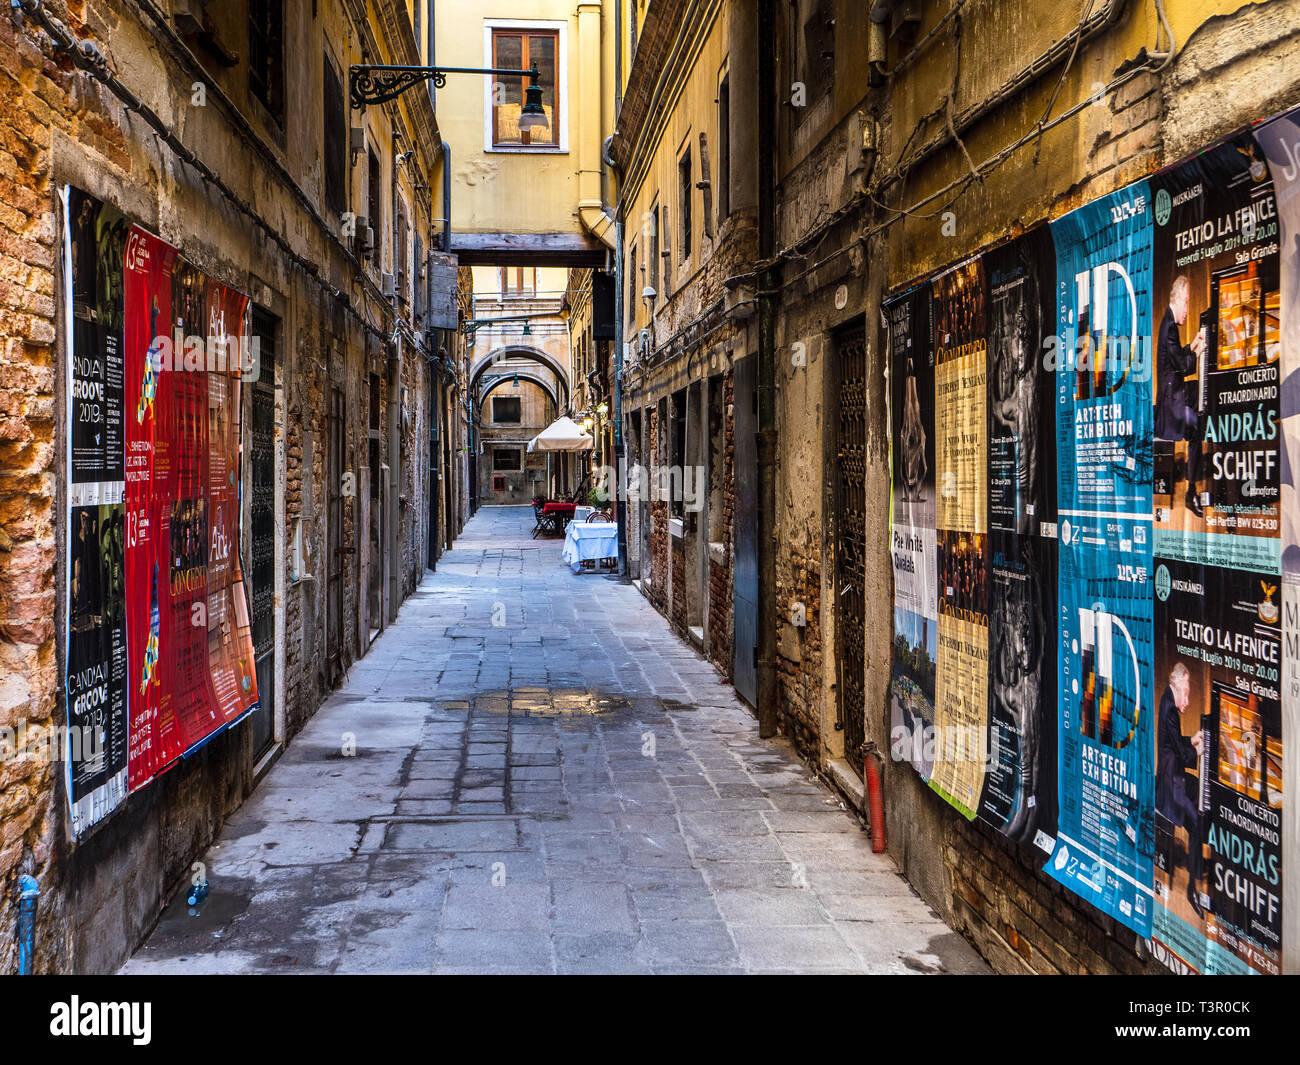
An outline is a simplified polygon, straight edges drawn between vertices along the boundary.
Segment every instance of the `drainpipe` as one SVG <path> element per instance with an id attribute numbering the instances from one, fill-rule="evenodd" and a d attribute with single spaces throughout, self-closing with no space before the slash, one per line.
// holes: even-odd
<path id="1" fill-rule="evenodd" d="M 579 193 L 578 214 L 582 226 L 611 250 L 617 251 L 613 213 L 605 207 L 601 193 L 601 161 L 602 151 L 601 120 L 601 80 L 602 70 L 600 41 L 601 7 L 600 3 L 580 3 L 578 7 L 578 51 L 579 87 L 578 134 Z"/>
<path id="2" fill-rule="evenodd" d="M 887 46 L 886 24 L 897 4 L 897 0 L 875 0 L 870 11 L 868 54 L 869 69 L 868 84 L 873 88 L 884 84 L 886 78 Z"/>
<path id="3" fill-rule="evenodd" d="M 776 631 L 775 556 L 776 508 L 775 473 L 777 436 L 775 402 L 775 329 L 777 272 L 770 265 L 761 271 L 758 282 L 758 321 L 757 544 L 758 584 L 757 622 L 759 635 L 756 710 L 761 738 L 775 735 L 777 724 L 775 641 Z M 758 62 L 758 255 L 760 262 L 769 262 L 775 253 L 776 237 L 775 191 L 775 130 L 777 126 L 775 51 L 770 45 L 776 38 L 775 0 L 758 0 Z"/>
<path id="4" fill-rule="evenodd" d="M 38 882 L 29 875 L 21 875 L 18 880 L 19 903 L 18 938 L 18 975 L 31 975 L 33 967 L 35 926 L 35 914 L 40 892 Z"/>
<path id="5" fill-rule="evenodd" d="M 441 139 L 443 163 L 443 209 L 444 213 L 443 242 L 443 253 L 451 253 L 452 226 L 451 217 L 451 149 L 446 139 Z"/>

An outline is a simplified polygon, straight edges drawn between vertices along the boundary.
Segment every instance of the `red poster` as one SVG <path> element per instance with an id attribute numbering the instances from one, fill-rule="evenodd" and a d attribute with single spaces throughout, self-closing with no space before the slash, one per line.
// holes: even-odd
<path id="1" fill-rule="evenodd" d="M 160 541 L 166 549 L 168 593 L 161 621 L 170 647 L 164 658 L 163 689 L 160 701 L 160 731 L 170 749 L 174 742 L 182 753 L 221 723 L 209 697 L 206 608 L 208 537 L 208 397 L 206 363 L 206 278 L 190 264 L 180 259 L 172 273 L 172 355 L 170 369 L 164 367 L 159 376 L 159 421 L 155 482 L 159 491 Z"/>
<path id="2" fill-rule="evenodd" d="M 248 608 L 238 553 L 241 372 L 246 358 L 248 298 L 215 282 L 177 255 L 176 248 L 133 226 L 125 252 L 126 486 L 128 533 L 126 576 L 129 687 L 129 788 L 134 791 L 225 726 L 239 719 L 258 703 Z"/>
<path id="3" fill-rule="evenodd" d="M 160 426 L 160 355 L 167 344 L 171 313 L 172 274 L 176 260 L 176 249 L 134 225 L 127 238 L 124 256 L 124 321 L 125 489 L 127 513 L 126 586 L 128 674 L 128 788 L 133 791 L 145 783 L 181 752 L 177 745 L 165 746 L 160 731 L 160 698 L 163 687 L 163 663 L 171 652 L 162 622 L 168 607 L 168 563 L 164 530 L 160 529 L 159 483 L 167 480 L 167 456 L 157 443 L 165 431 Z"/>
<path id="4" fill-rule="evenodd" d="M 239 524 L 239 413 L 241 402 L 241 375 L 248 343 L 248 298 L 212 280 L 207 285 L 207 334 L 212 341 L 208 363 L 208 492 L 209 526 L 207 570 L 207 641 L 212 708 L 221 724 L 236 720 L 258 702 L 249 613 L 236 544 Z"/>

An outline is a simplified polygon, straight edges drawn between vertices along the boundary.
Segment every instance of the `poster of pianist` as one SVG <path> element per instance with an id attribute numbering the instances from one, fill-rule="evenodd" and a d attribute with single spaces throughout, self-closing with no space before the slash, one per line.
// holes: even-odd
<path id="1" fill-rule="evenodd" d="M 1256 572 L 1158 560 L 1154 579 L 1156 755 L 1156 895 L 1152 937 L 1165 947 L 1174 969 L 1211 974 L 1279 973 L 1281 967 L 1283 744 L 1279 679 L 1282 653 L 1278 578 Z"/>
<path id="2" fill-rule="evenodd" d="M 1150 178 L 1155 218 L 1153 349 L 1155 555 L 1278 574 L 1280 561 L 1279 360 L 1281 349 L 1278 220 L 1275 192 L 1262 151 L 1245 132 Z"/>

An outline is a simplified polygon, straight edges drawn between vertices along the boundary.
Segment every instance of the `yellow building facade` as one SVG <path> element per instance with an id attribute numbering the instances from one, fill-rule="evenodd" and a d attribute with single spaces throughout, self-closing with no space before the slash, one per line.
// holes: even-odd
<path id="1" fill-rule="evenodd" d="M 453 75 L 434 93 L 441 134 L 450 159 L 452 248 L 465 263 L 603 265 L 607 248 L 613 248 L 612 190 L 602 146 L 614 129 L 616 4 L 611 0 L 573 5 L 549 0 L 513 0 L 509 4 L 488 2 L 434 4 L 436 51 L 429 60 L 434 66 L 524 70 L 538 67 L 547 127 L 519 130 L 528 78 Z"/>

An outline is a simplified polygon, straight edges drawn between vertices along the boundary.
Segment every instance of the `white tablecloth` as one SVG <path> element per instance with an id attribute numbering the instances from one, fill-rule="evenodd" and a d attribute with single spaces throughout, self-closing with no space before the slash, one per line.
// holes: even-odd
<path id="1" fill-rule="evenodd" d="M 573 516 L 573 521 L 585 522 L 588 516 L 593 513 L 595 508 L 588 505 L 576 507 Z"/>
<path id="2" fill-rule="evenodd" d="M 617 522 L 579 522 L 575 521 L 568 524 L 562 555 L 563 560 L 571 565 L 575 571 L 579 569 L 582 561 L 617 557 Z"/>

